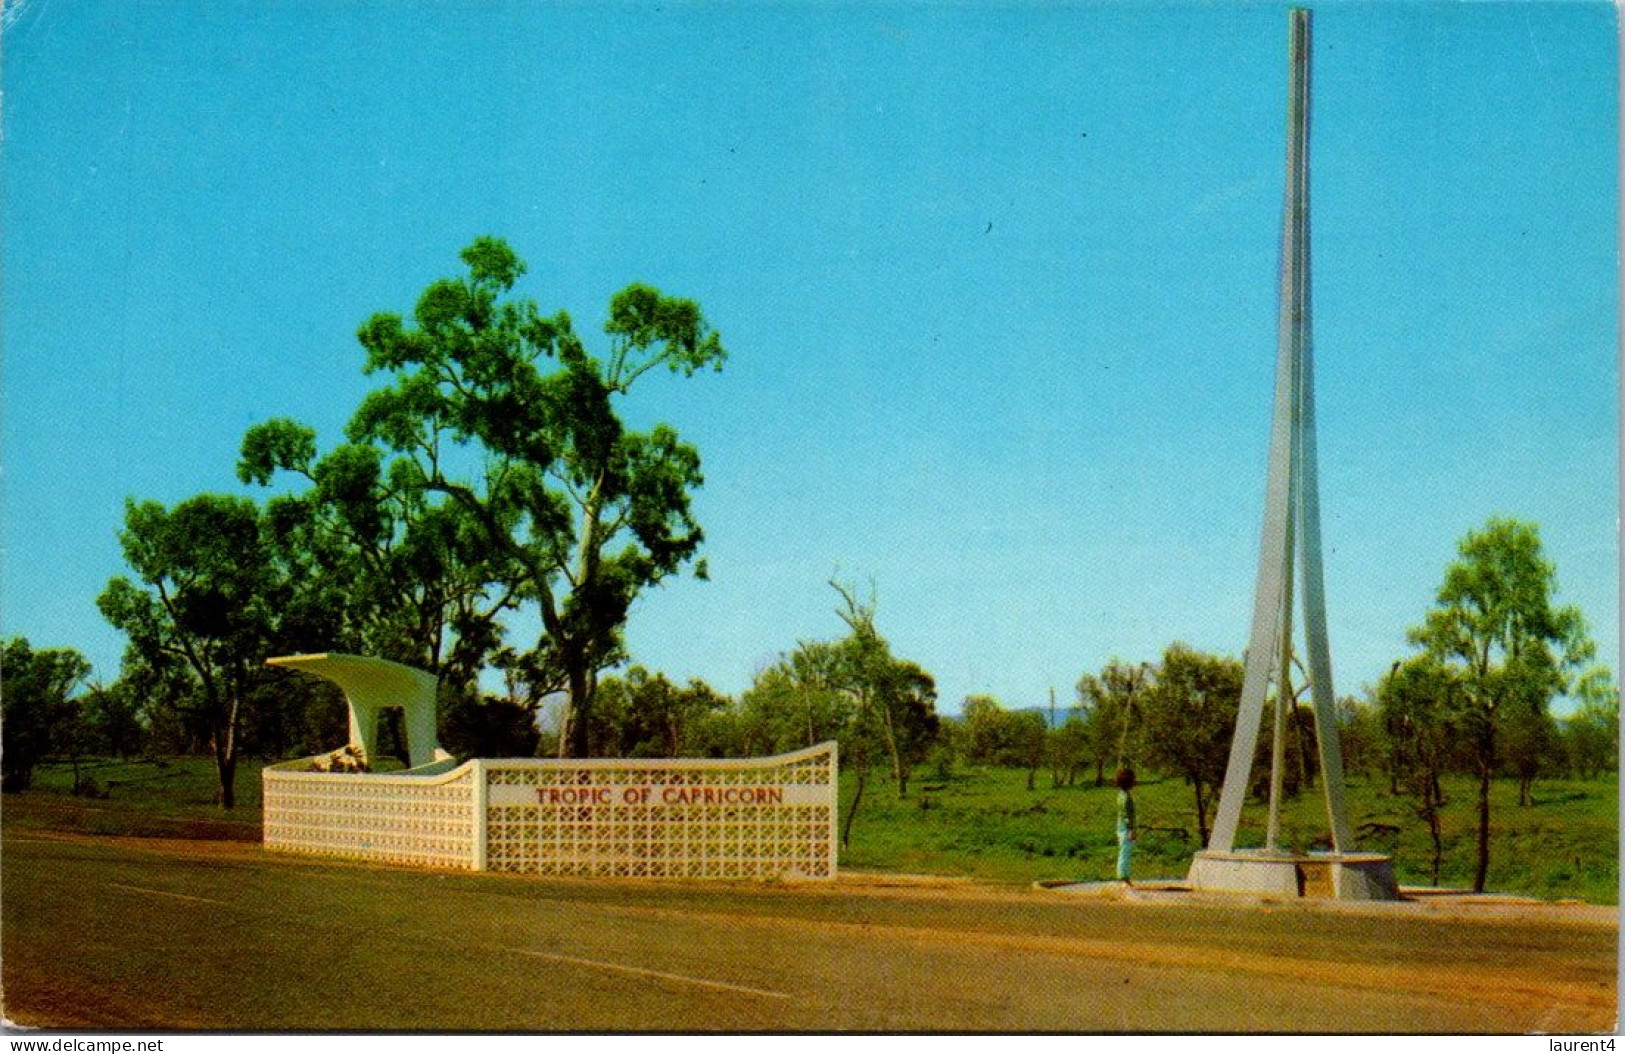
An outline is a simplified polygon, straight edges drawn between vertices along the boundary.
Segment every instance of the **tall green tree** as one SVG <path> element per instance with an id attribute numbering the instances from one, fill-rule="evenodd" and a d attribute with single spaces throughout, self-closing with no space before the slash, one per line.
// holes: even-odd
<path id="1" fill-rule="evenodd" d="M 145 731 L 141 719 L 139 702 L 127 683 L 121 680 L 109 685 L 93 685 L 86 694 L 83 703 L 90 732 L 97 747 L 116 757 L 129 757 L 139 753 Z"/>
<path id="2" fill-rule="evenodd" d="M 1027 769 L 1027 791 L 1035 791 L 1037 770 L 1043 765 L 1047 754 L 1048 730 L 1044 715 L 1037 710 L 1024 709 L 1006 712 L 1009 746 L 1008 751 L 1001 760 L 1006 764 Z"/>
<path id="3" fill-rule="evenodd" d="M 1578 709 L 1565 720 L 1562 731 L 1566 757 L 1572 769 L 1582 777 L 1588 778 L 1602 772 L 1618 771 L 1620 694 L 1611 672 L 1605 666 L 1597 665 L 1589 668 L 1580 675 L 1571 694 L 1578 704 Z"/>
<path id="4" fill-rule="evenodd" d="M 876 627 L 874 599 L 859 600 L 851 587 L 832 582 L 842 602 L 836 610 L 850 632 L 835 641 L 803 641 L 794 651 L 760 673 L 740 699 L 738 728 L 744 742 L 756 753 L 764 747 L 777 752 L 835 737 L 839 745 L 842 768 L 853 774 L 853 798 L 844 811 L 843 843 L 848 842 L 875 767 L 885 765 L 899 799 L 907 796 L 911 773 L 934 744 L 939 727 L 934 679 L 917 664 L 896 656 Z"/>
<path id="5" fill-rule="evenodd" d="M 868 600 L 860 600 L 854 588 L 838 581 L 829 582 L 842 600 L 837 613 L 850 630 L 838 648 L 838 686 L 853 698 L 853 740 L 865 749 L 872 742 L 882 749 L 890 765 L 892 780 L 899 798 L 906 798 L 912 768 L 924 757 L 936 735 L 939 722 L 935 710 L 936 689 L 934 679 L 917 664 L 894 656 L 887 640 L 878 632 L 875 621 L 876 602 L 872 592 Z"/>
<path id="6" fill-rule="evenodd" d="M 1462 752 L 1460 730 L 1464 716 L 1463 697 L 1453 671 L 1426 654 L 1395 665 L 1376 688 L 1377 710 L 1381 726 L 1391 746 L 1390 759 L 1394 784 L 1409 798 L 1413 811 L 1427 826 L 1432 844 L 1432 884 L 1439 885 L 1444 850 L 1442 830 L 1443 810 L 1449 800 L 1441 778 L 1456 765 Z"/>
<path id="7" fill-rule="evenodd" d="M 1545 713 L 1553 696 L 1565 690 L 1571 674 L 1594 654 L 1579 609 L 1555 604 L 1556 570 L 1544 555 L 1535 525 L 1494 517 L 1481 529 L 1468 532 L 1459 545 L 1458 559 L 1447 568 L 1434 608 L 1410 634 L 1410 639 L 1450 672 L 1463 698 L 1462 731 L 1470 747 L 1478 788 L 1477 859 L 1473 889 L 1483 892 L 1490 867 L 1491 785 L 1502 757 L 1503 739 L 1512 723 Z"/>
<path id="8" fill-rule="evenodd" d="M 1075 785 L 1080 771 L 1087 767 L 1093 760 L 1089 730 L 1082 713 L 1073 709 L 1062 722 L 1049 730 L 1047 736 L 1047 752 L 1054 774 L 1053 784 L 1058 787 Z"/>
<path id="9" fill-rule="evenodd" d="M 142 749 L 151 754 L 199 755 L 209 752 L 209 731 L 200 707 L 194 705 L 196 682 L 180 663 L 167 660 L 156 666 L 149 664 L 138 649 L 127 645 L 122 656 L 116 687 L 135 701 L 138 721 L 142 724 Z"/>
<path id="10" fill-rule="evenodd" d="M 988 695 L 971 695 L 964 700 L 962 712 L 967 744 L 967 755 L 971 760 L 986 764 L 1023 768 L 1028 772 L 1028 790 L 1035 789 L 1036 772 L 1048 755 L 1049 738 L 1045 716 L 1037 710 L 1008 710 L 995 697 Z"/>
<path id="11" fill-rule="evenodd" d="M 234 784 L 244 712 L 254 683 L 265 676 L 262 663 L 272 652 L 285 581 L 264 536 L 260 511 L 251 500 L 205 493 L 167 508 L 154 501 L 126 503 L 125 527 L 119 536 L 125 558 L 136 578 L 114 577 L 98 599 L 99 609 L 112 625 L 124 632 L 141 663 L 173 682 L 177 677 L 194 688 L 191 706 L 206 729 L 219 778 L 218 804 L 227 809 L 235 806 Z"/>
<path id="12" fill-rule="evenodd" d="M 595 753 L 616 757 L 678 757 L 686 754 L 690 734 L 710 713 L 723 709 L 728 701 L 699 679 L 692 679 L 687 686 L 677 686 L 661 673 L 653 673 L 635 664 L 621 677 L 607 677 L 599 684 L 599 695 L 592 712 L 592 743 Z"/>
<path id="13" fill-rule="evenodd" d="M 279 417 L 248 429 L 236 473 L 242 481 L 268 485 L 281 473 L 306 481 L 305 490 L 269 498 L 265 514 L 279 558 L 292 569 L 288 617 L 301 617 L 307 624 L 306 636 L 327 639 L 329 649 L 359 651 L 405 663 L 435 674 L 454 691 L 473 694 L 478 674 L 501 642 L 500 616 L 516 604 L 517 583 L 503 556 L 489 544 L 472 513 L 447 497 L 427 490 L 417 465 L 408 457 L 392 458 L 373 444 L 347 441 L 318 459 L 314 430 L 288 419 Z"/>
<path id="14" fill-rule="evenodd" d="M 667 296 L 644 284 L 629 285 L 610 300 L 605 353 L 591 355 L 564 312 L 545 317 L 532 301 L 509 295 L 525 267 L 507 243 L 480 237 L 461 253 L 467 274 L 433 282 L 418 300 L 411 325 L 395 314 L 375 314 L 359 331 L 368 373 L 387 373 L 392 382 L 366 396 L 349 424 L 351 442 L 375 444 L 406 460 L 413 486 L 448 498 L 466 512 L 488 547 L 511 568 L 515 599 L 535 605 L 544 630 L 527 667 L 536 678 L 557 679 L 569 696 L 566 747 L 577 757 L 588 752 L 589 714 L 599 671 L 623 657 L 621 631 L 634 597 L 693 562 L 696 575 L 704 578 L 704 562 L 695 560 L 704 535 L 691 513 L 690 494 L 703 483 L 698 451 L 664 423 L 643 432 L 626 427 L 618 408 L 641 378 L 658 369 L 683 375 L 722 367 L 725 350 L 693 301 Z"/>
<path id="15" fill-rule="evenodd" d="M 1516 707 L 1507 716 L 1501 742 L 1501 754 L 1506 767 L 1518 782 L 1518 807 L 1530 807 L 1533 803 L 1533 783 L 1539 775 L 1561 769 L 1564 763 L 1563 744 L 1557 720 L 1545 706 Z"/>
<path id="16" fill-rule="evenodd" d="M 844 741 L 854 712 L 854 697 L 842 688 L 845 675 L 845 660 L 841 646 L 834 641 L 806 641 L 758 672 L 738 701 L 734 732 L 737 738 L 737 752 L 744 755 L 778 754 L 808 747 L 829 740 Z"/>
<path id="17" fill-rule="evenodd" d="M 19 637 L 6 641 L 0 661 L 0 678 L 4 678 L 0 696 L 0 789 L 10 793 L 29 789 L 35 766 L 49 753 L 76 705 L 72 697 L 90 673 L 90 664 L 72 648 L 34 649 L 26 638 Z"/>
<path id="18" fill-rule="evenodd" d="M 1141 703 L 1145 736 L 1145 758 L 1160 770 L 1182 776 L 1192 788 L 1201 843 L 1207 844 L 1211 813 L 1217 804 L 1218 790 L 1223 783 L 1244 677 L 1244 666 L 1234 658 L 1200 653 L 1179 642 L 1167 648 L 1150 687 L 1144 691 Z"/>
<path id="19" fill-rule="evenodd" d="M 963 700 L 961 711 L 965 742 L 965 754 L 968 760 L 985 764 L 995 764 L 1008 747 L 1006 736 L 1009 730 L 1004 717 L 1006 712 L 997 697 L 985 694 L 972 694 Z"/>
<path id="20" fill-rule="evenodd" d="M 1375 771 L 1381 757 L 1383 737 L 1380 718 L 1375 705 L 1348 695 L 1338 701 L 1339 738 L 1345 773 L 1367 775 Z"/>
<path id="21" fill-rule="evenodd" d="M 446 691 L 443 686 L 439 709 L 439 739 L 445 749 L 461 759 L 505 757 L 531 757 L 537 755 L 541 738 L 534 707 L 507 698 L 475 695 L 464 691 Z"/>
<path id="22" fill-rule="evenodd" d="M 1107 767 L 1116 768 L 1141 755 L 1144 741 L 1140 706 L 1143 692 L 1153 681 L 1150 664 L 1132 664 L 1113 658 L 1096 674 L 1086 674 L 1077 682 L 1076 691 L 1082 719 L 1088 731 L 1091 759 L 1095 768 L 1095 787 L 1103 786 Z"/>

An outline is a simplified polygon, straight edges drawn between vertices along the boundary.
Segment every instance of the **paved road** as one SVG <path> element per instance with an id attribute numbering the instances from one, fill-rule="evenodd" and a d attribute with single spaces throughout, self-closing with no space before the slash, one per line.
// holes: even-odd
<path id="1" fill-rule="evenodd" d="M 796 887 L 567 882 L 375 869 L 267 855 L 252 845 L 164 842 L 7 831 L 0 863 L 4 897 L 0 948 L 7 1016 L 23 1024 L 117 1028 L 575 1030 L 1468 1031 L 1594 1031 L 1614 1027 L 1617 925 L 1609 912 L 1458 918 L 1423 910 L 1362 913 L 1112 902 L 1035 891 L 844 878 L 834 886 Z"/>

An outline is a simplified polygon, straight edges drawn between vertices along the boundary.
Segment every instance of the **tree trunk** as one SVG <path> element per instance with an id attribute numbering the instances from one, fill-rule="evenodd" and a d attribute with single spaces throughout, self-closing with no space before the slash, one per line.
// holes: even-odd
<path id="1" fill-rule="evenodd" d="M 842 840 L 841 842 L 842 848 L 846 848 L 849 844 L 852 827 L 859 809 L 865 786 L 867 775 L 867 769 L 863 768 L 858 771 L 854 797 L 843 826 Z"/>
<path id="2" fill-rule="evenodd" d="M 556 637 L 562 641 L 561 656 L 566 670 L 570 709 L 569 748 L 571 757 L 588 758 L 590 749 L 588 722 L 585 717 L 593 699 L 595 671 L 588 664 L 590 641 L 563 634 Z M 591 596 L 597 581 L 600 553 L 599 520 L 602 509 L 602 488 L 604 484 L 604 472 L 600 469 L 581 505 L 581 524 L 578 543 L 575 592 L 577 596 Z M 550 633 L 556 630 L 544 618 L 544 625 Z"/>
<path id="3" fill-rule="evenodd" d="M 219 792 L 219 803 L 223 809 L 229 810 L 235 808 L 235 772 L 237 761 L 235 754 L 229 756 L 217 755 L 217 771 L 220 785 Z"/>
<path id="4" fill-rule="evenodd" d="M 887 743 L 890 757 L 893 778 L 899 800 L 907 798 L 908 771 L 901 758 L 895 742 L 888 729 Z"/>
<path id="5" fill-rule="evenodd" d="M 1199 829 L 1199 842 L 1202 847 L 1206 848 L 1209 835 L 1206 813 L 1206 804 L 1201 780 L 1193 781 L 1195 794 L 1197 817 Z"/>
<path id="6" fill-rule="evenodd" d="M 555 757 L 561 759 L 569 757 L 569 737 L 574 724 L 573 707 L 567 702 L 560 723 L 557 743 L 555 749 Z"/>
<path id="7" fill-rule="evenodd" d="M 1533 777 L 1529 775 L 1521 775 L 1519 785 L 1519 799 L 1518 803 L 1519 807 L 1528 807 L 1531 803 L 1532 781 Z"/>
<path id="8" fill-rule="evenodd" d="M 1038 766 L 1029 767 L 1027 782 L 1027 789 L 1030 793 L 1035 790 L 1035 785 L 1036 773 L 1038 770 Z"/>
<path id="9" fill-rule="evenodd" d="M 1491 770 L 1487 765 L 1480 769 L 1478 806 L 1477 863 L 1473 889 L 1473 893 L 1484 893 L 1486 884 L 1490 855 L 1490 806 Z"/>
<path id="10" fill-rule="evenodd" d="M 899 799 L 905 799 L 907 794 L 907 772 L 902 760 L 897 743 L 890 707 L 885 701 L 878 701 L 883 719 L 882 726 L 897 793 Z M 871 700 L 871 705 L 877 705 L 875 701 Z"/>
<path id="11" fill-rule="evenodd" d="M 217 800 L 222 809 L 229 810 L 235 808 L 235 771 L 237 763 L 237 726 L 240 703 L 235 698 L 226 706 L 223 715 L 217 707 L 212 735 L 219 785 Z"/>
<path id="12" fill-rule="evenodd" d="M 1443 854 L 1441 820 L 1438 811 L 1434 809 L 1429 812 L 1427 819 L 1433 846 L 1432 869 L 1432 884 L 1435 888 L 1439 886 Z"/>
<path id="13" fill-rule="evenodd" d="M 586 717 L 587 708 L 590 704 L 588 678 L 584 664 L 567 659 L 568 699 L 568 757 L 585 758 L 589 756 L 589 726 Z"/>

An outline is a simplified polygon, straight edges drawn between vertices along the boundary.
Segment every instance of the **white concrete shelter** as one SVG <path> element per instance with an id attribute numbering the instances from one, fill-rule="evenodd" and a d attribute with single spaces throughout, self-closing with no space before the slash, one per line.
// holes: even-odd
<path id="1" fill-rule="evenodd" d="M 302 671 L 335 682 L 342 690 L 348 703 L 350 745 L 362 751 L 371 764 L 376 762 L 378 716 L 383 709 L 396 708 L 403 710 L 410 766 L 415 769 L 446 757 L 438 745 L 436 701 L 438 681 L 433 675 L 405 665 L 378 658 L 337 653 L 320 653 L 267 659 L 269 665 Z"/>

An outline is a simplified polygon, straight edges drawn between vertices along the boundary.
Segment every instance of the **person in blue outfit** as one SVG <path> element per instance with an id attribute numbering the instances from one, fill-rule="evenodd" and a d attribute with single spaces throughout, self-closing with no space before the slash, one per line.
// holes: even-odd
<path id="1" fill-rule="evenodd" d="M 1118 789 L 1117 834 L 1119 845 L 1116 873 L 1117 880 L 1131 886 L 1131 860 L 1137 832 L 1135 808 L 1132 790 L 1136 782 L 1135 773 L 1131 767 L 1124 766 L 1117 771 L 1114 782 Z"/>

